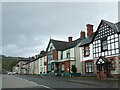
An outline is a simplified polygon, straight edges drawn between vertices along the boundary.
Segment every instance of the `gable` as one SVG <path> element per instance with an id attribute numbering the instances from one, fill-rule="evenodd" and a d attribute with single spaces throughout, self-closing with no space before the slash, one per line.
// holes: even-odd
<path id="1" fill-rule="evenodd" d="M 98 65 L 103 64 L 109 64 L 110 62 L 111 61 L 103 56 L 100 56 L 101 57 L 97 60 L 96 64 Z"/>
<path id="2" fill-rule="evenodd" d="M 104 60 L 100 58 L 97 62 L 96 64 L 104 64 L 106 62 Z"/>
<path id="3" fill-rule="evenodd" d="M 117 34 L 117 33 L 116 29 L 112 26 L 115 24 L 111 25 L 113 24 L 109 24 L 107 23 L 102 20 L 96 32 L 96 34 L 94 38 L 95 42 L 97 40 L 103 39 L 102 38 L 116 34 Z"/>
<path id="4" fill-rule="evenodd" d="M 52 42 L 51 42 L 48 48 L 48 53 L 52 48 L 52 50 L 55 49 L 55 48 Z"/>
<path id="5" fill-rule="evenodd" d="M 55 49 L 55 48 L 51 39 L 50 38 L 48 45 L 46 49 L 46 52 L 50 51 L 50 49 L 51 47 Z"/>

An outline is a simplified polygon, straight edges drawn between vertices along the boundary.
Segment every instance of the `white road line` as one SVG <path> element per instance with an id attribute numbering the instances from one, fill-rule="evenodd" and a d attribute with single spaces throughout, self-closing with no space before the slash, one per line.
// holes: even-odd
<path id="1" fill-rule="evenodd" d="M 45 88 L 51 89 L 52 90 L 56 90 L 54 89 L 44 85 L 39 85 Z"/>
<path id="2" fill-rule="evenodd" d="M 39 84 L 29 80 L 19 77 L 17 78 L 19 78 L 32 83 L 37 85 L 51 90 L 56 90 L 52 88 L 44 85 L 39 85 Z"/>

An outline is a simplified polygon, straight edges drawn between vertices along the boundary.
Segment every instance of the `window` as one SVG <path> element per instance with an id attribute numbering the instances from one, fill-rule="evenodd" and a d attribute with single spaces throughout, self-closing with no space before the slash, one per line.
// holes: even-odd
<path id="1" fill-rule="evenodd" d="M 67 55 L 67 58 L 70 58 L 70 50 L 68 50 L 67 53 L 66 57 Z"/>
<path id="2" fill-rule="evenodd" d="M 115 66 L 114 59 L 110 59 L 111 61 L 111 69 L 115 69 Z"/>
<path id="3" fill-rule="evenodd" d="M 45 61 L 44 60 L 44 65 L 47 65 Z"/>
<path id="4" fill-rule="evenodd" d="M 92 62 L 86 62 L 85 65 L 86 69 L 86 73 L 93 73 L 93 67 Z"/>
<path id="5" fill-rule="evenodd" d="M 54 70 L 54 64 L 52 64 L 51 67 L 52 70 Z"/>
<path id="6" fill-rule="evenodd" d="M 40 59 L 40 66 L 42 66 L 42 59 Z"/>
<path id="7" fill-rule="evenodd" d="M 107 38 L 103 38 L 101 41 L 101 51 L 105 51 L 108 50 L 107 42 Z"/>
<path id="8" fill-rule="evenodd" d="M 63 51 L 61 51 L 61 56 L 60 56 L 62 60 L 63 58 Z"/>
<path id="9" fill-rule="evenodd" d="M 51 64 L 48 64 L 48 71 L 51 71 Z"/>
<path id="10" fill-rule="evenodd" d="M 84 55 L 85 57 L 89 56 L 89 46 L 85 46 L 84 49 Z"/>
<path id="11" fill-rule="evenodd" d="M 65 65 L 63 63 L 61 66 L 61 71 L 64 71 L 65 69 Z"/>

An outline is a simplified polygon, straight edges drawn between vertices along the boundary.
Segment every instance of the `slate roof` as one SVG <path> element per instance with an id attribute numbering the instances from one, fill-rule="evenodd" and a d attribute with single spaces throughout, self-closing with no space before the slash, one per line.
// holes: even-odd
<path id="1" fill-rule="evenodd" d="M 120 32 L 120 22 L 119 22 L 115 24 L 117 28 L 119 34 Z"/>
<path id="2" fill-rule="evenodd" d="M 29 60 L 27 59 L 23 59 L 25 60 L 18 60 L 17 63 L 19 63 L 21 61 L 25 62 L 29 62 Z"/>
<path id="3" fill-rule="evenodd" d="M 31 61 L 27 63 L 29 63 L 37 60 L 42 57 L 44 57 L 47 53 L 45 51 L 41 51 L 39 55 L 38 53 L 38 57 L 31 60 L 29 60 Z"/>
<path id="4" fill-rule="evenodd" d="M 62 41 L 51 39 L 50 40 L 47 48 L 46 51 L 48 50 L 50 42 L 51 44 L 52 42 L 54 46 L 57 51 L 61 51 L 69 49 L 74 47 L 83 39 L 79 38 L 71 42 Z"/>
<path id="5" fill-rule="evenodd" d="M 46 52 L 45 51 L 41 51 L 39 57 L 40 58 L 46 55 Z"/>
<path id="6" fill-rule="evenodd" d="M 83 46 L 91 43 L 94 37 L 95 33 L 93 33 L 93 34 L 89 36 L 89 37 L 82 40 L 79 46 L 80 47 L 82 47 Z"/>
<path id="7" fill-rule="evenodd" d="M 80 47 L 85 45 L 88 44 L 92 43 L 94 39 L 94 38 L 97 33 L 99 29 L 99 25 L 98 28 L 96 32 L 87 38 L 82 40 L 80 44 Z M 116 30 L 117 33 L 120 33 L 120 22 L 114 24 L 114 23 L 109 22 L 105 20 L 101 20 L 101 22 L 103 22 L 107 24 L 112 28 L 115 30 Z"/>

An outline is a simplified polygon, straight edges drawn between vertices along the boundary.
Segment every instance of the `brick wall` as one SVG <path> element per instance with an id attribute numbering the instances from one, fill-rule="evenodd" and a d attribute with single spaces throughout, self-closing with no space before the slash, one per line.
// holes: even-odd
<path id="1" fill-rule="evenodd" d="M 65 72 L 69 72 L 70 68 L 70 61 L 66 61 L 65 64 Z M 69 70 L 68 71 L 68 69 L 69 69 Z"/>
<path id="2" fill-rule="evenodd" d="M 53 59 L 56 60 L 58 59 L 58 51 L 54 49 L 53 52 Z"/>

